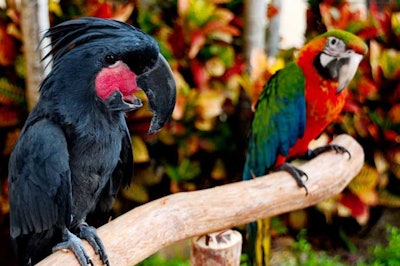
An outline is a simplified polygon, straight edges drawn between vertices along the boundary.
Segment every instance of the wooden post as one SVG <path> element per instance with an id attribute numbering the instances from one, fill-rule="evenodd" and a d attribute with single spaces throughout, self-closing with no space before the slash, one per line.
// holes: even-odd
<path id="1" fill-rule="evenodd" d="M 298 167 L 307 173 L 309 178 L 306 184 L 310 194 L 306 195 L 304 189 L 299 188 L 293 178 L 285 172 L 278 172 L 252 180 L 239 182 L 203 190 L 173 194 L 145 204 L 130 211 L 101 227 L 97 231 L 105 246 L 111 265 L 126 266 L 134 265 L 166 246 L 181 240 L 231 228 L 235 226 L 245 224 L 262 218 L 274 216 L 291 211 L 308 207 L 340 193 L 359 172 L 364 162 L 364 155 L 362 147 L 351 137 L 347 135 L 339 135 L 332 143 L 345 147 L 351 154 L 351 158 L 346 154 L 338 154 L 334 152 L 327 152 Z M 42 261 L 37 266 L 67 265 L 78 265 L 75 256 L 70 252 L 57 251 Z M 85 240 L 83 246 L 96 265 L 102 265 L 98 256 Z"/>
<path id="2" fill-rule="evenodd" d="M 209 234 L 204 235 L 199 237 L 192 238 L 190 266 L 240 266 L 240 261 L 242 246 L 242 238 L 241 234 L 237 231 L 233 230 L 223 230 L 225 231 L 216 232 Z"/>

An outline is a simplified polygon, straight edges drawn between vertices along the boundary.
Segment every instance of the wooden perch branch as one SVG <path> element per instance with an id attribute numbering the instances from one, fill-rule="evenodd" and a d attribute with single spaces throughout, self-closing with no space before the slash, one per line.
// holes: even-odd
<path id="1" fill-rule="evenodd" d="M 109 256 L 111 265 L 134 265 L 162 248 L 182 239 L 230 228 L 234 226 L 244 224 L 261 218 L 273 216 L 313 205 L 341 192 L 362 167 L 364 159 L 363 149 L 353 138 L 347 135 L 340 135 L 332 142 L 348 149 L 351 154 L 351 160 L 347 154 L 325 153 L 299 167 L 308 174 L 309 178 L 306 184 L 310 194 L 306 196 L 304 189 L 299 188 L 293 178 L 285 172 L 279 172 L 248 181 L 235 183 L 204 190 L 174 194 L 148 203 L 134 209 L 99 228 L 98 233 L 104 243 Z M 37 265 L 78 265 L 73 253 L 58 251 L 42 261 Z M 96 265 L 102 265 L 91 248 L 85 241 L 85 248 Z"/>

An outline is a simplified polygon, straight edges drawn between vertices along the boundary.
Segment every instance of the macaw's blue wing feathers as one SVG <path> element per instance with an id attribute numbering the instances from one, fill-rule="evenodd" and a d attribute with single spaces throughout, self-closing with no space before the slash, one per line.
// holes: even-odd
<path id="1" fill-rule="evenodd" d="M 269 169 L 273 167 L 276 161 L 278 155 L 288 156 L 289 150 L 304 133 L 306 118 L 306 110 L 304 92 L 304 76 L 302 71 L 295 63 L 290 63 L 283 69 L 279 71 L 271 78 L 261 94 L 256 107 L 256 112 L 252 123 L 249 141 L 248 154 L 246 160 L 243 177 L 244 180 L 248 180 L 255 176 L 265 175 Z"/>

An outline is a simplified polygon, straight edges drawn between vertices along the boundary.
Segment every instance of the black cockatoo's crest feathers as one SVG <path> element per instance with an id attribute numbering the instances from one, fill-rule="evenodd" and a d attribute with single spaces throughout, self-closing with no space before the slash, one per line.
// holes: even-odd
<path id="1" fill-rule="evenodd" d="M 45 34 L 43 38 L 50 38 L 51 40 L 50 44 L 52 48 L 49 54 L 45 55 L 44 59 L 48 57 L 52 54 L 56 60 L 61 57 L 70 50 L 82 44 L 94 43 L 98 40 L 121 38 L 128 36 L 132 36 L 132 31 L 142 32 L 140 30 L 128 24 L 113 20 L 107 19 L 100 19 L 88 17 L 74 20 L 66 21 L 49 29 Z"/>

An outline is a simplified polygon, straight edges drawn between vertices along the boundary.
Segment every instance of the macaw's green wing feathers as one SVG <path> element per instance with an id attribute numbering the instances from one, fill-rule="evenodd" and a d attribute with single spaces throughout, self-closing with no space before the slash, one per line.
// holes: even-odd
<path id="1" fill-rule="evenodd" d="M 250 179 L 254 176 L 260 176 L 265 174 L 276 163 L 277 155 L 288 156 L 289 150 L 304 133 L 306 120 L 306 109 L 304 93 L 304 76 L 302 70 L 294 63 L 290 63 L 283 69 L 278 72 L 269 80 L 262 93 L 257 104 L 250 134 L 248 152 L 243 177 L 244 181 Z"/>

